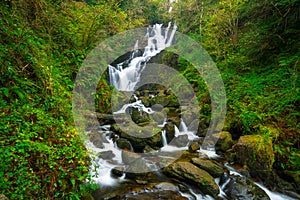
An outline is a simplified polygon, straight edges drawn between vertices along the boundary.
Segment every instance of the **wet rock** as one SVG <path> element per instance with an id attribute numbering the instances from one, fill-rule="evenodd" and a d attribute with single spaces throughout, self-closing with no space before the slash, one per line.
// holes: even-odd
<path id="1" fill-rule="evenodd" d="M 163 169 L 163 172 L 170 175 L 185 181 L 190 182 L 195 184 L 206 194 L 208 194 L 216 198 L 219 193 L 219 188 L 217 184 L 215 182 L 213 177 L 207 172 L 203 170 L 188 162 L 175 162 Z"/>
<path id="2" fill-rule="evenodd" d="M 215 146 L 216 150 L 219 150 L 225 152 L 229 149 L 231 148 L 234 143 L 232 139 L 232 137 L 230 133 L 226 131 L 223 131 L 218 134 L 213 134 L 213 137 L 217 139 L 217 142 Z"/>
<path id="3" fill-rule="evenodd" d="M 126 163 L 126 165 L 131 163 L 137 160 L 138 159 L 142 158 L 141 157 L 139 154 L 132 152 L 124 150 L 123 152 L 122 150 L 122 160 L 125 165 Z"/>
<path id="4" fill-rule="evenodd" d="M 184 147 L 188 146 L 189 140 L 188 141 L 188 136 L 186 135 L 180 135 L 176 137 L 170 142 L 170 146 L 171 145 L 179 147 Z"/>
<path id="5" fill-rule="evenodd" d="M 200 149 L 200 145 L 196 142 L 194 141 L 193 140 L 189 146 L 189 151 L 193 153 Z"/>
<path id="6" fill-rule="evenodd" d="M 263 179 L 267 176 L 268 176 L 272 169 L 272 167 L 274 160 L 274 156 L 272 140 L 271 138 L 267 138 L 259 135 L 247 135 L 245 136 L 241 136 L 237 143 L 234 147 L 234 150 L 236 154 L 236 162 L 243 166 L 243 164 L 247 166 L 250 172 L 251 176 L 255 177 L 259 177 Z"/>
<path id="7" fill-rule="evenodd" d="M 164 128 L 166 132 L 167 143 L 170 143 L 175 136 L 175 129 L 174 124 L 170 123 L 172 122 L 167 122 L 164 127 Z"/>
<path id="8" fill-rule="evenodd" d="M 234 177 L 227 185 L 224 190 L 230 199 L 247 200 L 270 200 L 270 199 L 263 189 L 254 184 L 254 182 L 249 179 L 245 178 L 247 177 L 234 176 Z"/>
<path id="9" fill-rule="evenodd" d="M 199 158 L 192 158 L 192 163 L 204 170 L 208 172 L 208 173 L 214 177 L 221 177 L 224 172 L 223 168 L 212 161 Z"/>
<path id="10" fill-rule="evenodd" d="M 106 160 L 110 160 L 115 156 L 111 150 L 107 151 L 105 151 L 98 153 L 98 158 L 100 158 Z"/>
<path id="11" fill-rule="evenodd" d="M 119 148 L 125 150 L 132 150 L 132 147 L 130 143 L 127 139 L 121 138 L 120 138 L 116 140 L 116 143 Z"/>

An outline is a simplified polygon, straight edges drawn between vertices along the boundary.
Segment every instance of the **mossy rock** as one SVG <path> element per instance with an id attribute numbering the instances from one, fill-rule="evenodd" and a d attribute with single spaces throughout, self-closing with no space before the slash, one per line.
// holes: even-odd
<path id="1" fill-rule="evenodd" d="M 117 134 L 119 134 L 120 138 L 124 138 L 128 140 L 131 144 L 135 152 L 143 152 L 144 149 L 146 145 L 148 145 L 152 148 L 156 150 L 157 150 L 162 147 L 162 133 L 161 129 L 155 127 L 151 128 L 152 126 L 149 128 L 142 127 L 135 125 L 137 124 L 133 124 L 126 126 L 122 126 L 122 128 L 121 129 L 118 125 L 114 124 L 113 127 Z"/>
<path id="2" fill-rule="evenodd" d="M 177 178 L 185 181 L 188 182 L 196 184 L 201 190 L 204 193 L 212 196 L 216 198 L 219 193 L 219 188 L 217 184 L 215 182 L 213 177 L 207 172 L 188 162 L 175 162 L 164 168 L 163 172 L 167 174 Z"/>
<path id="3" fill-rule="evenodd" d="M 259 135 L 248 135 L 244 136 L 241 136 L 238 141 L 234 148 L 234 150 L 236 154 L 236 162 L 242 165 L 246 165 L 249 169 L 251 176 L 256 177 L 265 178 L 272 170 L 272 168 L 274 160 L 274 155 L 273 148 L 272 139 L 268 137 L 264 137 Z"/>

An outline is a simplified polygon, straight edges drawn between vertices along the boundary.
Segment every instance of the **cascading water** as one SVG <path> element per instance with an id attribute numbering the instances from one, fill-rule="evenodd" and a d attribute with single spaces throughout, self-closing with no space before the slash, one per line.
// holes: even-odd
<path id="1" fill-rule="evenodd" d="M 133 52 L 131 56 L 127 61 L 119 63 L 116 68 L 110 65 L 109 66 L 109 73 L 110 81 L 111 85 L 115 86 L 116 89 L 120 91 L 134 91 L 135 85 L 139 82 L 141 74 L 147 63 L 150 59 L 159 53 L 163 50 L 172 45 L 172 43 L 177 27 L 175 24 L 170 34 L 169 33 L 171 26 L 171 21 L 163 33 L 162 24 L 158 24 L 154 25 L 152 29 L 148 29 L 146 36 L 148 39 L 148 45 L 144 48 L 144 52 L 142 56 L 138 56 L 138 41 L 136 41 Z M 127 68 L 124 64 L 128 64 Z"/>

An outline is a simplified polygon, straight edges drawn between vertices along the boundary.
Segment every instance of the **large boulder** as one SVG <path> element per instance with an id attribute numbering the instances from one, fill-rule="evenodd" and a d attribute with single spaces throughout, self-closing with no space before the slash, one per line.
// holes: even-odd
<path id="1" fill-rule="evenodd" d="M 226 186 L 224 190 L 227 195 L 230 199 L 247 200 L 270 200 L 269 196 L 268 196 L 264 190 L 263 190 L 258 186 L 254 184 L 254 182 L 249 179 L 245 177 L 235 176 L 237 177 L 232 178 L 228 184 Z"/>
<path id="2" fill-rule="evenodd" d="M 216 197 L 219 193 L 219 188 L 217 184 L 215 182 L 213 177 L 207 172 L 188 162 L 175 162 L 163 169 L 163 172 L 172 176 L 195 184 L 200 188 L 203 193 Z"/>
<path id="3" fill-rule="evenodd" d="M 224 172 L 223 168 L 212 161 L 200 158 L 192 158 L 192 163 L 204 170 L 208 172 L 208 173 L 214 177 L 220 177 Z"/>
<path id="4" fill-rule="evenodd" d="M 241 165 L 246 165 L 250 172 L 251 176 L 256 177 L 264 178 L 269 175 L 272 170 L 272 166 L 274 161 L 274 155 L 273 148 L 272 139 L 264 136 L 256 135 L 247 135 L 239 137 L 238 143 L 234 146 L 234 150 L 236 154 L 236 162 Z"/>

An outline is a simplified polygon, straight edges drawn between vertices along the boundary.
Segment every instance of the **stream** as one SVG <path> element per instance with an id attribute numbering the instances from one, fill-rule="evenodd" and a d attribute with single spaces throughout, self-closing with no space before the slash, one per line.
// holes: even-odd
<path id="1" fill-rule="evenodd" d="M 146 136 L 137 141 L 131 136 L 126 135 L 126 130 L 135 129 L 139 125 L 144 123 L 138 123 L 132 122 L 136 125 L 132 127 L 126 118 L 117 123 L 100 125 L 86 132 L 90 139 L 86 141 L 86 147 L 90 152 L 92 160 L 91 173 L 95 182 L 99 184 L 99 188 L 93 195 L 95 199 L 188 199 L 193 200 L 204 199 L 230 199 L 231 191 L 235 182 L 241 178 L 241 180 L 248 179 L 226 161 L 222 156 L 217 154 L 213 146 L 204 148 L 202 147 L 200 141 L 204 139 L 191 130 L 184 120 L 180 116 L 180 112 L 177 121 L 170 121 L 168 114 L 163 114 L 164 106 L 160 105 L 160 112 L 154 107 L 144 105 L 143 98 L 152 99 L 158 99 L 156 92 L 149 92 L 145 95 L 135 94 L 137 84 L 140 80 L 141 75 L 147 66 L 148 62 L 166 48 L 172 45 L 177 27 L 169 23 L 164 31 L 161 24 L 156 24 L 144 34 L 148 39 L 148 45 L 143 48 L 143 53 L 140 52 L 139 41 L 135 41 L 133 51 L 128 59 L 120 63 L 115 66 L 109 65 L 109 72 L 110 84 L 115 86 L 116 90 L 131 93 L 130 101 L 122 105 L 118 105 L 113 112 L 113 116 L 119 116 L 123 117 L 129 114 L 129 120 L 136 118 L 141 121 L 148 118 L 156 122 L 155 128 L 159 131 L 156 135 Z M 180 178 L 171 176 L 162 169 L 176 161 L 181 159 L 184 164 L 188 163 L 194 167 L 184 156 L 193 158 L 203 158 L 206 162 L 211 162 L 220 167 L 223 172 L 222 176 L 214 176 L 213 179 L 218 188 L 219 193 L 215 195 L 204 190 L 187 177 Z M 272 200 L 293 200 L 294 198 L 272 191 L 265 187 L 262 183 L 254 182 L 251 188 L 259 188 L 264 191 L 267 197 Z M 193 151 L 189 151 L 193 142 L 199 144 L 199 148 Z M 161 113 L 159 120 L 153 116 L 158 113 Z M 171 113 L 173 107 L 168 108 Z M 119 126 L 125 126 L 123 130 Z M 137 165 L 135 161 L 142 163 Z M 179 113 L 174 110 L 175 115 Z M 236 199 L 247 199 L 242 197 Z M 195 168 L 196 171 L 201 169 Z M 151 144 L 150 140 L 154 140 Z"/>

